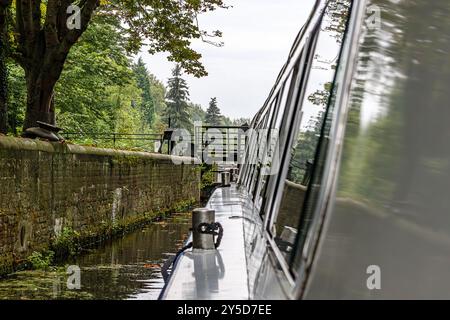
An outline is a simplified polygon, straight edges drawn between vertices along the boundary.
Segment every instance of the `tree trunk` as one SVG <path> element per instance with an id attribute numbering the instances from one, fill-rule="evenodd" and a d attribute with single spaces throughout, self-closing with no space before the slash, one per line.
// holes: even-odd
<path id="1" fill-rule="evenodd" d="M 25 130 L 28 128 L 37 126 L 37 121 L 40 121 L 55 125 L 54 94 L 54 89 L 57 79 L 55 79 L 49 74 L 40 70 L 32 70 L 30 71 L 26 70 L 27 94 L 27 106 L 23 129 Z"/>
<path id="2" fill-rule="evenodd" d="M 66 22 L 70 16 L 67 12 L 67 7 L 74 1 L 66 0 L 47 0 L 45 14 L 41 11 L 40 1 L 15 1 L 16 19 L 16 28 L 15 32 L 18 36 L 18 45 L 14 59 L 24 68 L 27 85 L 27 103 L 25 120 L 23 126 L 24 130 L 37 125 L 35 121 L 42 121 L 55 125 L 55 113 L 53 100 L 54 94 L 54 88 L 62 72 L 66 58 L 70 50 L 87 28 L 94 12 L 100 4 L 100 0 L 85 0 L 80 2 L 81 10 L 78 15 L 81 24 L 75 28 L 68 28 Z M 42 18 L 45 15 L 45 21 L 42 25 Z M 5 1 L 12 0 L 0 0 L 0 4 Z"/>
<path id="3" fill-rule="evenodd" d="M 45 40 L 41 38 L 37 43 L 32 61 L 23 65 L 25 71 L 25 75 L 27 88 L 27 102 L 26 111 L 23 128 L 24 132 L 28 128 L 37 126 L 37 121 L 39 121 L 55 125 L 54 90 L 56 84 L 63 70 L 64 64 L 67 57 L 67 53 L 61 53 L 56 49 L 50 49 L 46 48 Z"/>
<path id="4" fill-rule="evenodd" d="M 7 109 L 7 81 L 6 56 L 6 52 L 5 43 L 4 39 L 6 38 L 6 5 L 3 5 L 3 3 L 0 3 L 0 133 L 7 134 Z"/>
<path id="5" fill-rule="evenodd" d="M 67 7 L 74 1 L 66 0 L 50 0 L 46 1 L 45 13 L 41 9 L 40 1 L 29 1 L 23 0 L 15 2 L 15 28 L 14 32 L 17 36 L 17 47 L 12 57 L 24 68 L 27 85 L 27 103 L 25 119 L 23 127 L 24 130 L 36 126 L 36 121 L 42 121 L 55 125 L 54 89 L 63 69 L 65 61 L 70 50 L 87 28 L 94 12 L 100 4 L 100 0 L 85 0 L 80 2 L 81 7 L 77 17 L 80 23 L 76 28 L 68 28 L 66 21 L 72 16 L 67 11 Z M 11 0 L 0 0 L 0 6 L 4 3 L 11 3 Z M 45 22 L 42 24 L 42 19 L 45 14 Z"/>

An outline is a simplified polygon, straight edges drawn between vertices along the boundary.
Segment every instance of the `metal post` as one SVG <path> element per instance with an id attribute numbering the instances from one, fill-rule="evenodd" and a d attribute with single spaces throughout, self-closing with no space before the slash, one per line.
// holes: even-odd
<path id="1" fill-rule="evenodd" d="M 225 187 L 230 186 L 230 172 L 228 171 L 223 171 L 225 172 L 221 172 L 221 178 L 222 186 Z"/>
<path id="2" fill-rule="evenodd" d="M 215 211 L 211 209 L 205 208 L 198 208 L 193 210 L 192 215 L 193 244 L 193 249 L 213 250 L 215 249 L 214 236 L 213 234 L 205 233 L 201 233 L 201 224 L 213 224 L 215 221 Z"/>

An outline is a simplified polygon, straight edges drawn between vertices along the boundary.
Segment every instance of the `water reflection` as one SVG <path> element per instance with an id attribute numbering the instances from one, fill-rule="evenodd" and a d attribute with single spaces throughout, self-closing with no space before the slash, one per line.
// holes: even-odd
<path id="1" fill-rule="evenodd" d="M 111 241 L 67 263 L 79 265 L 81 269 L 81 290 L 67 290 L 65 284 L 67 276 L 63 267 L 58 271 L 48 272 L 38 271 L 20 272 L 4 280 L 0 280 L 0 299 L 157 299 L 164 284 L 159 266 L 167 257 L 181 247 L 188 234 L 190 225 L 190 214 L 177 214 L 162 222 L 155 223 L 122 238 Z"/>
<path id="2" fill-rule="evenodd" d="M 343 174 L 340 180 L 341 196 L 355 198 L 369 202 L 383 210 L 387 207 L 394 213 L 400 213 L 420 224 L 433 224 L 434 216 L 441 218 L 441 212 L 448 211 L 449 203 L 446 195 L 449 185 L 449 160 L 450 151 L 448 140 L 450 133 L 448 122 L 450 112 L 448 107 L 449 91 L 445 89 L 450 80 L 449 62 L 450 40 L 448 31 L 449 23 L 450 3 L 446 1 L 399 1 L 395 6 L 384 0 L 370 1 L 382 9 L 382 24 L 380 30 L 365 30 L 364 39 L 360 49 L 356 80 L 354 84 L 343 162 Z M 446 224 L 436 223 L 433 228 L 447 230 L 450 219 L 446 218 Z M 421 12 L 427 12 L 425 17 Z M 433 204 L 430 209 L 427 204 Z"/>
<path id="3" fill-rule="evenodd" d="M 347 121 L 341 167 L 339 173 L 337 196 L 321 258 L 316 264 L 323 266 L 315 274 L 323 281 L 310 290 L 310 298 L 412 298 L 416 299 L 448 298 L 450 282 L 448 275 L 450 260 L 450 198 L 447 193 L 450 188 L 450 127 L 448 123 L 450 116 L 448 85 L 450 81 L 450 2 L 446 0 L 427 1 L 421 0 L 370 0 L 368 5 L 375 5 L 381 9 L 381 29 L 373 30 L 364 27 L 358 52 L 356 73 L 351 88 L 351 101 Z M 373 263 L 383 269 L 383 290 L 368 290 L 363 284 L 367 280 L 363 271 Z"/>

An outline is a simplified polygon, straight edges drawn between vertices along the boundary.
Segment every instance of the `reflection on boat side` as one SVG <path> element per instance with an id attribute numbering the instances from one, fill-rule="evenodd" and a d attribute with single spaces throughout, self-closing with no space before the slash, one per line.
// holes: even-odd
<path id="1" fill-rule="evenodd" d="M 200 250 L 196 249 L 183 252 L 176 261 L 168 281 L 161 294 L 160 299 L 170 300 L 213 299 L 227 300 L 234 299 L 240 299 L 247 300 L 249 297 L 244 238 L 243 231 L 242 201 L 234 184 L 230 187 L 219 188 L 214 191 L 206 207 L 215 211 L 215 221 L 221 224 L 223 228 L 223 237 L 220 247 L 216 250 Z M 188 241 L 193 240 L 191 236 Z"/>
<path id="2" fill-rule="evenodd" d="M 194 271 L 192 274 L 195 279 L 195 283 L 198 299 L 207 299 L 211 294 L 218 293 L 220 289 L 219 280 L 223 279 L 225 275 L 225 268 L 221 254 L 218 250 L 195 250 L 186 254 L 185 257 L 193 261 Z"/>

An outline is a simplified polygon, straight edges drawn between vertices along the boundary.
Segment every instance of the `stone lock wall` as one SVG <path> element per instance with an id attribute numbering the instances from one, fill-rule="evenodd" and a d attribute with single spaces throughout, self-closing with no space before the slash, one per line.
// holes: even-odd
<path id="1" fill-rule="evenodd" d="M 0 275 L 12 271 L 14 266 L 34 252 L 44 250 L 65 230 L 69 229 L 74 231 L 82 237 L 92 237 L 109 232 L 116 226 L 125 226 L 154 218 L 162 213 L 200 201 L 200 174 L 198 166 L 191 163 L 191 159 L 177 159 L 189 160 L 189 164 L 174 164 L 171 157 L 165 155 L 105 149 L 6 137 L 0 137 Z"/>

